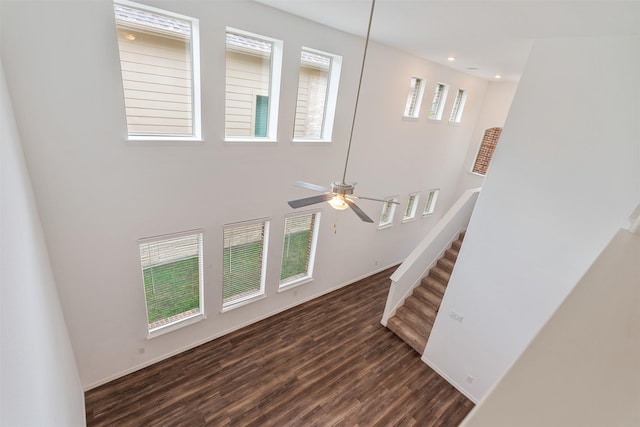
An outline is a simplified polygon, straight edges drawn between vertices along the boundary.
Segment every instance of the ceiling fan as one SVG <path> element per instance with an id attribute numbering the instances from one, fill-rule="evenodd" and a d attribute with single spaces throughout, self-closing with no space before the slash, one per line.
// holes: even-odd
<path id="1" fill-rule="evenodd" d="M 309 197 L 290 201 L 287 203 L 294 209 L 311 205 L 327 201 L 334 209 L 341 210 L 351 208 L 362 221 L 372 223 L 374 222 L 363 210 L 356 205 L 353 199 L 361 199 L 377 201 L 385 203 L 393 203 L 398 204 L 398 202 L 391 200 L 386 200 L 354 195 L 354 189 L 357 182 L 346 182 L 346 176 L 354 128 L 358 105 L 368 47 L 372 20 L 376 0 L 372 0 L 371 9 L 366 36 L 362 63 L 356 98 L 347 151 L 343 176 L 341 181 L 333 182 L 330 187 L 323 186 L 301 181 L 296 181 L 293 185 L 303 188 L 324 193 L 324 194 Z"/>

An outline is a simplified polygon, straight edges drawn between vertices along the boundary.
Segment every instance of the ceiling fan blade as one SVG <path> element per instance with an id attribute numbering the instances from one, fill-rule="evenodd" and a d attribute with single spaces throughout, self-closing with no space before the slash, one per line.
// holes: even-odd
<path id="1" fill-rule="evenodd" d="M 302 181 L 296 181 L 292 184 L 295 186 L 315 191 L 324 192 L 330 192 L 331 190 L 330 188 Z"/>
<path id="2" fill-rule="evenodd" d="M 385 203 L 390 202 L 394 204 L 401 204 L 397 201 L 393 200 L 388 200 L 373 198 L 361 196 L 353 195 L 349 195 L 349 197 L 351 197 L 359 199 L 369 200 L 381 202 Z"/>
<path id="3" fill-rule="evenodd" d="M 328 194 L 324 194 L 305 198 L 289 201 L 288 204 L 294 209 L 330 200 L 334 194 L 330 193 Z"/>
<path id="4" fill-rule="evenodd" d="M 371 223 L 375 222 L 361 210 L 354 202 L 347 198 L 344 198 L 345 201 L 362 221 L 370 223 Z"/>

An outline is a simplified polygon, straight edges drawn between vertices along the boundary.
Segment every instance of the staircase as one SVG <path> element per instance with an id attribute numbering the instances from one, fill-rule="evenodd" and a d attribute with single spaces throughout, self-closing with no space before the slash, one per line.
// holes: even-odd
<path id="1" fill-rule="evenodd" d="M 424 350 L 454 266 L 464 237 L 463 231 L 452 244 L 450 248 L 446 250 L 443 256 L 422 280 L 420 284 L 414 289 L 412 295 L 405 299 L 404 305 L 398 308 L 394 316 L 389 319 L 386 326 L 421 355 Z"/>

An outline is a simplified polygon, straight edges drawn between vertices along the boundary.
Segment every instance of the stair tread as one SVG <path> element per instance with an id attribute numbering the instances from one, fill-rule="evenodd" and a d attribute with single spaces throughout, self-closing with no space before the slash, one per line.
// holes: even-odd
<path id="1" fill-rule="evenodd" d="M 447 284 L 450 278 L 451 274 L 445 270 L 436 265 L 436 266 L 432 268 L 429 272 L 429 276 L 431 276 L 438 280 L 442 281 L 445 285 Z"/>
<path id="2" fill-rule="evenodd" d="M 427 338 L 421 336 L 411 328 L 401 319 L 395 316 L 388 321 L 388 328 L 414 349 L 417 353 L 422 354 L 426 345 Z"/>
<path id="3" fill-rule="evenodd" d="M 442 299 L 442 295 L 439 291 L 435 290 L 421 282 L 421 284 L 414 289 L 413 294 L 415 297 L 421 300 L 430 305 L 436 309 L 438 308 L 440 304 Z"/>
<path id="4" fill-rule="evenodd" d="M 444 257 L 442 258 L 441 258 L 437 261 L 437 265 L 444 270 L 450 273 L 452 272 L 455 264 L 455 262 L 451 260 Z"/>
<path id="5" fill-rule="evenodd" d="M 413 296 L 409 296 L 405 301 L 403 306 L 412 311 L 421 321 L 425 322 L 429 321 L 432 323 L 434 322 L 437 311 L 434 307 Z"/>
<path id="6" fill-rule="evenodd" d="M 422 279 L 421 284 L 422 285 L 427 287 L 441 297 L 443 296 L 446 289 L 446 284 L 436 278 L 431 276 L 427 276 Z"/>
<path id="7" fill-rule="evenodd" d="M 411 309 L 405 305 L 401 307 L 397 310 L 396 315 L 399 318 L 419 335 L 425 337 L 431 328 L 433 324 L 433 320 L 424 317 L 419 315 Z"/>
<path id="8" fill-rule="evenodd" d="M 448 259 L 449 259 L 455 263 L 459 254 L 459 252 L 457 249 L 453 248 L 450 248 L 445 251 L 445 255 L 444 256 Z"/>

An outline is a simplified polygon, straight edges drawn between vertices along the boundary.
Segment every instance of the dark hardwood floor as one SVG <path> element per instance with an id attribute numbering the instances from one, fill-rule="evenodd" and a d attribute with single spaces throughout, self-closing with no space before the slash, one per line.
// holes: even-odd
<path id="1" fill-rule="evenodd" d="M 336 291 L 89 391 L 85 395 L 88 426 L 411 426 L 457 426 L 474 405 L 420 360 L 419 355 L 380 323 L 393 268 Z"/>

